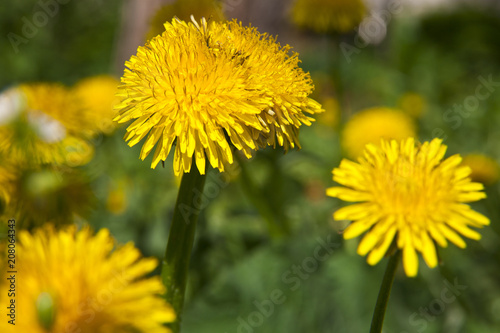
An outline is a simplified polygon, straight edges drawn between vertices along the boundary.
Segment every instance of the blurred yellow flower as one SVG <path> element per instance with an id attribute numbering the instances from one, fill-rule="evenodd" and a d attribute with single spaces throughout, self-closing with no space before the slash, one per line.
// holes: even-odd
<path id="1" fill-rule="evenodd" d="M 418 118 L 422 116 L 426 111 L 427 104 L 423 96 L 416 93 L 408 92 L 401 96 L 398 103 L 401 110 L 413 117 Z"/>
<path id="2" fill-rule="evenodd" d="M 85 156 L 80 156 L 77 165 L 86 164 L 93 157 L 93 148 L 82 138 L 89 133 L 90 125 L 85 121 L 76 99 L 64 86 L 54 83 L 39 83 L 37 84 L 23 84 L 17 88 L 13 88 L 0 96 L 16 94 L 17 103 L 0 98 L 0 153 L 8 155 L 10 159 L 24 165 L 43 164 L 61 164 L 68 163 L 73 153 L 79 153 L 83 151 Z"/>
<path id="3" fill-rule="evenodd" d="M 127 205 L 127 199 L 126 186 L 124 181 L 120 181 L 110 189 L 107 197 L 106 204 L 107 210 L 115 215 L 119 215 L 125 212 Z"/>
<path id="4" fill-rule="evenodd" d="M 333 180 L 342 186 L 327 189 L 327 195 L 346 201 L 356 203 L 338 210 L 334 214 L 334 219 L 352 221 L 343 234 L 345 239 L 351 239 L 366 232 L 358 247 L 358 254 L 364 256 L 368 254 L 367 262 L 373 266 L 380 261 L 394 241 L 397 248 L 403 250 L 403 262 L 405 271 L 408 276 L 416 276 L 418 269 L 418 260 L 417 251 L 421 252 L 427 265 L 432 268 L 438 264 L 435 243 L 442 247 L 447 247 L 447 240 L 464 249 L 466 245 L 460 235 L 476 240 L 480 239 L 481 235 L 468 227 L 481 227 L 490 223 L 488 218 L 473 210 L 466 203 L 476 201 L 486 197 L 482 191 L 484 185 L 470 181 L 470 168 L 460 165 L 462 158 L 456 154 L 442 161 L 447 148 L 439 138 L 416 146 L 413 138 L 400 141 L 381 141 L 380 145 L 368 144 L 365 149 L 364 155 L 355 162 L 345 159 L 333 171 Z"/>
<path id="5" fill-rule="evenodd" d="M 172 322 L 175 318 L 173 311 L 160 296 L 165 290 L 158 276 L 147 278 L 145 277 L 158 266 L 157 260 L 152 258 L 142 258 L 138 249 L 131 243 L 119 247 L 106 229 L 102 229 L 95 236 L 87 226 L 78 232 L 74 226 L 58 232 L 49 225 L 30 234 L 26 231 L 20 231 L 18 237 L 16 266 L 17 274 L 16 287 L 18 291 L 16 295 L 16 332 L 47 333 L 79 332 L 85 333 L 132 332 L 171 332 L 162 324 Z M 10 332 L 6 318 L 0 322 L 0 331 Z M 4 284 L 1 291 L 2 295 L 7 294 L 8 285 Z"/>
<path id="6" fill-rule="evenodd" d="M 184 21 L 189 21 L 191 16 L 198 17 L 205 17 L 212 21 L 222 21 L 226 19 L 223 10 L 221 1 L 217 0 L 176 0 L 175 2 L 162 6 L 153 16 L 150 23 L 150 28 L 146 36 L 147 40 L 161 34 L 165 31 L 164 24 L 171 21 L 175 17 Z"/>
<path id="7" fill-rule="evenodd" d="M 381 138 L 388 140 L 392 139 L 399 140 L 416 136 L 416 126 L 412 118 L 406 114 L 398 110 L 384 107 L 376 107 L 360 111 L 350 118 L 346 124 L 341 136 L 341 144 L 348 157 L 355 159 L 362 154 L 366 144 L 371 143 L 379 144 Z"/>
<path id="8" fill-rule="evenodd" d="M 299 146 L 298 131 L 302 124 L 310 125 L 313 119 L 305 115 L 322 111 L 321 106 L 308 97 L 313 88 L 311 78 L 299 68 L 297 54 L 289 55 L 289 46 L 282 47 L 266 34 L 259 34 L 255 28 L 244 27 L 235 21 L 223 23 L 205 21 L 188 23 L 174 19 L 171 24 L 166 22 L 163 34 L 152 39 L 129 60 L 117 95 L 123 100 L 115 108 L 120 111 L 115 120 L 121 123 L 131 120 L 135 120 L 127 129 L 126 140 L 131 147 L 147 136 L 140 155 L 142 160 L 156 147 L 153 158 L 152 167 L 165 160 L 175 140 L 174 171 L 176 175 L 190 171 L 194 159 L 201 174 L 205 173 L 207 158 L 212 167 L 223 171 L 227 165 L 233 163 L 232 147 L 242 150 L 248 158 L 260 146 L 277 144 L 287 149 Z"/>
<path id="9" fill-rule="evenodd" d="M 310 29 L 318 33 L 335 32 L 345 33 L 351 31 L 361 23 L 367 12 L 365 5 L 362 0 L 296 0 L 291 13 L 293 22 L 300 27 Z"/>
<path id="10" fill-rule="evenodd" d="M 6 207 L 10 202 L 13 192 L 14 192 L 15 184 L 19 176 L 19 171 L 14 164 L 10 162 L 6 156 L 0 156 L 2 162 L 0 165 L 0 215 L 4 211 Z"/>
<path id="11" fill-rule="evenodd" d="M 119 82 L 116 78 L 108 75 L 99 75 L 97 76 L 89 77 L 81 80 L 74 86 L 73 90 L 81 105 L 83 112 L 87 119 L 87 122 L 91 124 L 92 132 L 99 133 L 109 134 L 114 131 L 116 124 L 113 120 L 116 112 L 113 107 L 117 102 L 116 94 Z"/>
<path id="12" fill-rule="evenodd" d="M 471 173 L 470 177 L 473 181 L 482 183 L 486 185 L 491 185 L 498 181 L 500 175 L 499 172 L 499 164 L 493 159 L 489 157 L 482 154 L 471 154 L 464 157 L 462 164 L 471 168 Z"/>
<path id="13" fill-rule="evenodd" d="M 320 114 L 318 117 L 318 122 L 333 128 L 335 128 L 338 126 L 340 117 L 340 107 L 338 102 L 336 98 L 331 97 L 327 97 L 322 100 L 322 106 L 326 112 Z"/>

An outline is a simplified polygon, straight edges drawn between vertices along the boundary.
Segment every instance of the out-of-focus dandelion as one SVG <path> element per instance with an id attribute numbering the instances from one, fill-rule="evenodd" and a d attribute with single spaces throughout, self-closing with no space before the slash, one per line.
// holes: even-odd
<path id="1" fill-rule="evenodd" d="M 408 115 L 398 110 L 385 107 L 376 107 L 363 110 L 357 113 L 349 119 L 344 128 L 341 135 L 341 145 L 348 157 L 355 159 L 363 153 L 366 144 L 371 143 L 377 144 L 382 139 L 388 140 L 392 139 L 396 140 L 400 140 L 416 136 L 416 126 L 413 119 Z"/>
<path id="2" fill-rule="evenodd" d="M 158 35 L 162 34 L 165 30 L 164 24 L 171 21 L 175 17 L 184 21 L 189 21 L 191 16 L 198 17 L 205 17 L 212 21 L 222 21 L 226 19 L 223 10 L 223 6 L 221 0 L 177 0 L 174 2 L 163 6 L 155 13 L 150 22 L 150 28 L 145 38 L 148 40 Z"/>
<path id="3" fill-rule="evenodd" d="M 344 33 L 349 32 L 359 25 L 364 18 L 367 12 L 366 7 L 362 0 L 296 0 L 291 13 L 292 20 L 298 27 L 309 29 L 319 33 L 329 33 L 333 32 Z"/>
<path id="4" fill-rule="evenodd" d="M 112 122 L 116 111 L 112 108 L 117 101 L 116 94 L 119 82 L 116 78 L 108 75 L 100 75 L 96 76 L 90 77 L 81 80 L 74 86 L 73 90 L 83 111 L 88 123 L 90 122 L 93 134 L 100 133 L 109 134 L 113 132 L 116 127 L 116 122 Z"/>
<path id="5" fill-rule="evenodd" d="M 106 202 L 106 207 L 108 211 L 115 215 L 119 215 L 125 212 L 127 208 L 127 199 L 126 184 L 124 180 L 121 180 L 112 185 L 109 191 L 108 196 Z"/>
<path id="6" fill-rule="evenodd" d="M 423 96 L 419 94 L 411 92 L 409 92 L 402 95 L 398 102 L 399 107 L 402 111 L 415 118 L 420 118 L 426 112 L 427 104 Z"/>
<path id="7" fill-rule="evenodd" d="M 343 186 L 328 188 L 327 195 L 346 201 L 356 203 L 338 210 L 334 213 L 335 220 L 351 220 L 352 222 L 343 233 L 345 239 L 351 239 L 366 232 L 358 247 L 358 254 L 363 256 L 368 254 L 367 262 L 373 266 L 380 261 L 394 242 L 397 249 L 402 250 L 404 269 L 407 275 L 412 277 L 417 275 L 418 267 L 418 259 L 417 252 L 421 252 L 427 265 L 433 269 L 437 264 L 436 244 L 445 248 L 449 241 L 461 248 L 465 248 L 466 244 L 460 235 L 476 240 L 480 239 L 480 234 L 469 227 L 481 227 L 489 224 L 489 219 L 470 208 L 467 203 L 479 200 L 486 197 L 482 184 L 473 182 L 469 178 L 471 171 L 470 167 L 460 165 L 462 159 L 458 154 L 443 160 L 447 148 L 439 138 L 416 146 L 413 138 L 400 141 L 381 141 L 380 145 L 368 144 L 357 163 L 344 159 L 338 168 L 333 169 L 333 180 Z"/>
<path id="8" fill-rule="evenodd" d="M 89 162 L 93 155 L 93 147 L 85 140 L 85 136 L 90 132 L 91 127 L 83 117 L 76 98 L 63 85 L 52 83 L 41 83 L 37 84 L 24 84 L 16 88 L 12 88 L 3 94 L 11 98 L 0 98 L 0 153 L 8 155 L 10 159 L 22 165 L 51 164 L 62 164 L 69 163 L 73 165 L 81 165 Z M 78 159 L 73 155 L 79 154 Z"/>
<path id="9" fill-rule="evenodd" d="M 486 185 L 491 185 L 497 182 L 499 178 L 500 174 L 500 168 L 498 163 L 492 158 L 482 154 L 470 154 L 463 157 L 462 165 L 470 167 L 471 171 L 470 177 L 473 181 L 482 183 Z"/>
<path id="10" fill-rule="evenodd" d="M 95 236 L 87 226 L 78 232 L 74 226 L 57 232 L 50 224 L 32 233 L 21 231 L 18 236 L 16 268 L 17 274 L 16 286 L 20 292 L 16 293 L 16 309 L 18 318 L 15 328 L 21 332 L 37 333 L 78 331 L 84 333 L 109 332 L 170 332 L 163 325 L 174 320 L 175 316 L 171 308 L 160 296 L 165 291 L 159 277 L 145 277 L 158 266 L 158 260 L 151 258 L 142 258 L 138 249 L 130 242 L 122 246 L 117 244 L 106 229 L 102 229 Z M 2 320 L 0 326 L 3 332 L 9 332 L 7 320 Z M 8 284 L 4 283 L 0 286 L 2 295 L 7 295 Z"/>
<path id="11" fill-rule="evenodd" d="M 333 128 L 337 128 L 339 123 L 340 117 L 340 107 L 337 99 L 333 97 L 326 97 L 320 100 L 325 112 L 318 115 L 318 122 Z"/>

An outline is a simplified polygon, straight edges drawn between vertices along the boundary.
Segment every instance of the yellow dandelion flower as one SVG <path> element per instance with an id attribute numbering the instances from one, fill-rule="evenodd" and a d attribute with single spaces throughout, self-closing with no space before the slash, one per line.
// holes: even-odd
<path id="1" fill-rule="evenodd" d="M 427 105 L 424 97 L 416 93 L 408 92 L 403 95 L 399 100 L 399 106 L 401 110 L 413 117 L 418 118 L 422 116 L 426 111 Z"/>
<path id="2" fill-rule="evenodd" d="M 85 153 L 86 158 L 81 158 L 77 165 L 85 164 L 90 160 L 93 154 L 93 148 L 80 135 L 89 128 L 82 118 L 77 101 L 64 86 L 57 84 L 50 84 L 41 83 L 37 84 L 24 84 L 1 95 L 16 93 L 18 102 L 2 103 L 2 98 L 0 98 L 0 127 L 0 152 L 10 156 L 12 160 L 22 164 L 48 164 L 52 163 L 59 164 L 67 163 L 71 156 L 72 152 Z"/>
<path id="3" fill-rule="evenodd" d="M 73 90 L 81 105 L 83 112 L 86 116 L 93 132 L 108 134 L 110 134 L 115 128 L 116 123 L 112 120 L 115 115 L 115 111 L 113 107 L 117 102 L 116 94 L 119 82 L 116 78 L 108 75 L 100 75 L 86 78 L 80 81 L 74 86 Z"/>
<path id="4" fill-rule="evenodd" d="M 367 11 L 365 6 L 362 0 L 296 0 L 291 13 L 292 21 L 299 27 L 310 29 L 318 33 L 335 32 L 345 33 L 352 30 L 361 23 L 365 16 Z"/>
<path id="5" fill-rule="evenodd" d="M 366 144 L 371 143 L 377 144 L 381 139 L 390 140 L 390 139 L 399 140 L 416 136 L 416 126 L 413 119 L 406 114 L 398 110 L 384 107 L 376 107 L 363 110 L 357 113 L 349 119 L 345 126 L 341 136 L 341 144 L 348 157 L 355 159 L 362 154 Z"/>
<path id="6" fill-rule="evenodd" d="M 164 26 L 165 22 L 170 22 L 175 17 L 179 18 L 180 20 L 189 21 L 191 16 L 198 17 L 205 17 L 215 21 L 222 21 L 226 19 L 222 8 L 222 2 L 218 0 L 178 0 L 174 2 L 163 6 L 155 13 L 150 22 L 150 28 L 145 38 L 148 40 L 158 35 L 162 34 L 165 29 Z"/>
<path id="7" fill-rule="evenodd" d="M 87 226 L 78 232 L 74 226 L 57 232 L 50 225 L 31 234 L 26 231 L 19 232 L 18 237 L 16 266 L 17 274 L 16 312 L 17 318 L 15 327 L 18 332 L 47 333 L 79 332 L 83 333 L 126 332 L 171 332 L 162 324 L 172 322 L 175 318 L 173 311 L 160 296 L 165 291 L 159 276 L 148 278 L 144 277 L 158 266 L 157 260 L 152 258 L 142 258 L 138 249 L 131 242 L 119 247 L 106 228 L 94 235 Z M 0 326 L 5 333 L 7 325 L 6 320 L 2 320 Z M 5 285 L 1 289 L 1 294 L 8 294 Z"/>
<path id="8" fill-rule="evenodd" d="M 224 171 L 226 165 L 233 163 L 232 147 L 242 150 L 248 158 L 260 146 L 277 144 L 286 148 L 300 147 L 298 141 L 298 129 L 303 124 L 309 125 L 313 119 L 305 115 L 322 111 L 321 106 L 308 97 L 313 88 L 310 77 L 299 68 L 297 54 L 288 55 L 289 46 L 281 47 L 268 35 L 258 33 L 255 28 L 244 27 L 235 21 L 223 23 L 202 21 L 201 25 L 195 21 L 188 23 L 174 19 L 171 24 L 166 22 L 163 34 L 152 39 L 126 63 L 127 68 L 122 79 L 118 94 L 122 101 L 114 107 L 120 112 L 115 120 L 121 123 L 131 120 L 135 120 L 127 129 L 126 140 L 131 147 L 146 137 L 140 156 L 143 160 L 156 147 L 153 158 L 152 167 L 165 160 L 172 146 L 176 142 L 174 157 L 174 173 L 190 172 L 193 158 L 201 174 L 205 174 L 206 160 L 215 168 Z"/>
<path id="9" fill-rule="evenodd" d="M 491 185 L 498 181 L 500 175 L 499 164 L 493 159 L 489 157 L 482 154 L 471 154 L 464 156 L 462 163 L 464 165 L 470 167 L 471 171 L 470 177 L 473 181 L 482 183 L 486 185 Z"/>
<path id="10" fill-rule="evenodd" d="M 460 235 L 476 240 L 480 239 L 481 235 L 468 227 L 481 227 L 490 223 L 488 218 L 470 208 L 467 203 L 479 200 L 486 197 L 482 184 L 471 182 L 469 176 L 471 171 L 469 167 L 459 165 L 462 159 L 458 154 L 443 160 L 447 148 L 439 138 L 416 146 L 413 137 L 399 142 L 381 140 L 380 145 L 368 144 L 363 156 L 359 158 L 357 163 L 344 159 L 338 168 L 333 169 L 333 180 L 343 186 L 328 188 L 327 195 L 346 201 L 356 203 L 338 210 L 334 214 L 334 219 L 353 221 L 343 232 L 344 239 L 350 239 L 367 232 L 359 244 L 357 252 L 363 256 L 368 254 L 367 262 L 373 266 L 380 261 L 394 240 L 397 247 L 403 251 L 403 262 L 405 271 L 408 276 L 416 276 L 418 269 L 417 251 L 421 253 L 427 265 L 432 268 L 438 264 L 435 244 L 445 248 L 449 241 L 461 248 L 465 248 L 466 244 Z"/>

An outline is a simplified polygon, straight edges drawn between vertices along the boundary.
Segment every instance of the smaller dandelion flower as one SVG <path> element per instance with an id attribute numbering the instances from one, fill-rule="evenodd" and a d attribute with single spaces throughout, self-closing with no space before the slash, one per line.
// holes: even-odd
<path id="1" fill-rule="evenodd" d="M 421 253 L 427 265 L 432 268 L 438 264 L 435 244 L 445 248 L 449 241 L 461 248 L 465 248 L 466 244 L 460 235 L 476 240 L 480 239 L 481 235 L 470 227 L 481 227 L 490 224 L 489 219 L 470 208 L 467 203 L 479 200 L 486 197 L 482 184 L 471 181 L 469 177 L 471 171 L 469 167 L 460 165 L 462 159 L 458 154 L 443 160 L 447 148 L 439 138 L 416 146 L 413 138 L 400 141 L 381 141 L 380 145 L 368 144 L 362 156 L 355 162 L 344 159 L 338 168 L 333 169 L 333 179 L 342 186 L 329 188 L 326 194 L 355 204 L 337 210 L 334 214 L 334 219 L 352 221 L 343 234 L 345 239 L 350 239 L 365 233 L 358 247 L 357 253 L 363 256 L 368 254 L 367 262 L 373 266 L 382 259 L 393 242 L 403 253 L 403 262 L 405 271 L 408 276 L 416 276 L 418 269 L 417 251 Z"/>
<path id="2" fill-rule="evenodd" d="M 408 114 L 413 117 L 418 118 L 422 116 L 426 111 L 426 107 L 427 107 L 425 99 L 422 95 L 416 93 L 408 92 L 403 95 L 399 100 L 398 104 L 402 111 Z"/>
<path id="3" fill-rule="evenodd" d="M 196 22 L 188 23 L 175 19 L 170 23 L 166 23 L 164 32 L 151 40 L 129 60 L 118 91 L 121 102 L 114 107 L 120 112 L 115 119 L 118 123 L 135 120 L 127 129 L 126 140 L 131 147 L 145 138 L 140 157 L 144 159 L 155 147 L 152 167 L 165 160 L 175 142 L 174 171 L 176 175 L 190 171 L 194 160 L 201 175 L 205 173 L 206 162 L 222 171 L 233 162 L 232 147 L 241 150 L 249 159 L 251 152 L 265 145 L 279 145 L 288 148 L 299 147 L 298 130 L 301 124 L 309 125 L 313 119 L 305 115 L 322 111 L 321 106 L 308 96 L 312 90 L 311 78 L 299 68 L 297 55 L 288 55 L 289 47 L 281 47 L 270 36 L 258 33 L 256 29 L 244 27 L 236 22 Z"/>
<path id="4" fill-rule="evenodd" d="M 92 132 L 99 133 L 109 134 L 115 129 L 116 125 L 113 119 L 116 113 L 113 108 L 117 101 L 115 96 L 118 88 L 119 82 L 116 78 L 108 75 L 99 75 L 86 78 L 80 81 L 73 87 L 73 91 L 81 104 L 82 111 L 91 127 Z"/>
<path id="5" fill-rule="evenodd" d="M 363 110 L 357 113 L 349 119 L 344 128 L 341 135 L 341 144 L 348 157 L 355 159 L 362 154 L 366 144 L 371 143 L 379 143 L 380 139 L 391 140 L 389 139 L 399 140 L 416 136 L 416 126 L 413 119 L 408 115 L 398 110 L 384 107 L 376 107 Z"/>
<path id="6" fill-rule="evenodd" d="M 481 154 L 471 154 L 464 156 L 464 158 L 461 164 L 470 167 L 471 171 L 470 177 L 473 181 L 482 183 L 486 185 L 491 185 L 498 181 L 500 174 L 500 168 L 498 163 L 493 159 L 485 155 Z"/>
<path id="7" fill-rule="evenodd" d="M 165 22 L 170 22 L 175 17 L 176 17 L 184 21 L 189 21 L 191 16 L 198 17 L 205 17 L 215 21 L 222 21 L 226 19 L 223 12 L 222 3 L 220 0 L 177 0 L 172 3 L 163 6 L 155 13 L 150 22 L 150 28 L 146 36 L 147 40 L 159 35 L 165 30 L 164 25 Z"/>
<path id="8" fill-rule="evenodd" d="M 310 29 L 318 33 L 335 32 L 345 33 L 350 31 L 360 24 L 366 14 L 366 8 L 362 0 L 296 0 L 292 10 L 292 20 L 297 26 Z"/>
<path id="9" fill-rule="evenodd" d="M 57 232 L 52 226 L 46 226 L 31 233 L 22 230 L 18 236 L 17 258 L 16 262 L 17 276 L 16 287 L 23 292 L 16 293 L 17 315 L 23 319 L 16 322 L 16 328 L 21 332 L 39 333 L 52 332 L 56 333 L 72 331 L 86 333 L 125 332 L 170 332 L 163 324 L 174 321 L 175 316 L 171 308 L 160 296 L 165 290 L 159 277 L 145 277 L 157 267 L 158 261 L 152 258 L 143 258 L 138 250 L 132 243 L 117 245 L 107 229 L 102 229 L 95 236 L 87 226 L 78 232 L 74 226 Z M 3 285 L 1 293 L 6 295 L 9 286 Z M 0 328 L 6 329 L 7 323 L 3 319 Z"/>

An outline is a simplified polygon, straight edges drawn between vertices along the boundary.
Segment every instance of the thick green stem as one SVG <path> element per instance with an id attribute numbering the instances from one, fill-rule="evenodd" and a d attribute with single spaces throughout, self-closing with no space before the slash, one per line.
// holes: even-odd
<path id="1" fill-rule="evenodd" d="M 397 250 L 390 258 L 385 272 L 378 296 L 371 323 L 370 333 L 381 333 L 385 314 L 396 270 L 400 260 L 401 256 L 401 251 Z"/>
<path id="2" fill-rule="evenodd" d="M 192 167 L 191 172 L 183 175 L 175 207 L 164 260 L 162 264 L 162 270 L 161 275 L 163 283 L 167 287 L 166 299 L 172 306 L 177 316 L 176 322 L 172 325 L 171 329 L 175 333 L 180 331 L 180 325 L 182 317 L 182 312 L 190 258 L 194 240 L 196 225 L 201 206 L 200 199 L 202 196 L 206 175 L 201 175 L 196 167 Z"/>

